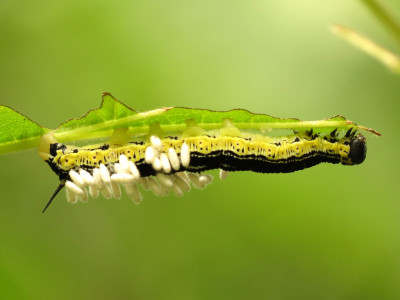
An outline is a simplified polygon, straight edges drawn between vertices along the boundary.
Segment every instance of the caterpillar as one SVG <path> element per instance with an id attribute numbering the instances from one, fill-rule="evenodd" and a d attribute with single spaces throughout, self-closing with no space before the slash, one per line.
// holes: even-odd
<path id="1" fill-rule="evenodd" d="M 155 195 L 162 196 L 168 195 L 170 191 L 179 196 L 191 190 L 191 185 L 198 188 L 203 188 L 213 181 L 213 177 L 202 172 L 220 168 L 220 177 L 224 180 L 230 171 L 251 171 L 261 173 L 288 173 L 311 167 L 321 163 L 352 165 L 362 164 L 366 157 L 366 138 L 352 129 L 342 134 L 336 129 L 329 133 L 315 133 L 311 130 L 295 133 L 287 136 L 271 137 L 260 133 L 242 132 L 231 124 L 220 129 L 205 131 L 200 128 L 194 128 L 190 134 L 164 135 L 151 134 L 123 143 L 112 137 L 108 143 L 84 147 L 68 146 L 58 142 L 50 132 L 41 137 L 39 153 L 42 158 L 59 177 L 60 183 L 44 209 L 43 213 L 61 189 L 66 186 L 67 202 L 87 201 L 89 196 L 96 198 L 101 194 L 106 198 L 121 198 L 121 185 L 129 197 L 136 203 L 141 203 L 142 194 L 139 188 L 152 191 Z"/>

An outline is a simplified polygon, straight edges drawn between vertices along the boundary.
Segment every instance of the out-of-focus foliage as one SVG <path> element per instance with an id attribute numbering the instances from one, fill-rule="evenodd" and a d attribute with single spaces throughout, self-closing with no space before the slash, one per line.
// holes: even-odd
<path id="1" fill-rule="evenodd" d="M 127 298 L 150 299 L 300 299 L 398 299 L 400 295 L 400 208 L 397 189 L 400 163 L 398 134 L 400 102 L 400 79 L 373 60 L 334 37 L 327 29 L 332 22 L 341 22 L 366 33 L 378 43 L 398 53 L 396 44 L 360 1 L 190 1 L 176 0 L 165 2 L 137 1 L 1 1 L 0 6 L 0 71 L 1 103 L 24 113 L 47 128 L 56 128 L 62 120 L 80 116 L 98 104 L 100 91 L 109 91 L 118 99 L 139 111 L 175 106 L 224 110 L 242 108 L 281 117 L 294 117 L 309 120 L 340 114 L 383 133 L 383 137 L 368 136 L 368 157 L 362 165 L 352 167 L 323 165 L 292 174 L 265 175 L 248 173 L 231 173 L 226 181 L 217 180 L 205 190 L 195 190 L 182 197 L 157 198 L 147 194 L 140 206 L 133 205 L 126 197 L 119 201 L 91 200 L 86 204 L 69 205 L 61 194 L 45 215 L 40 212 L 59 181 L 34 150 L 0 157 L 2 197 L 0 203 L 1 246 L 0 251 L 1 299 L 122 299 Z M 399 17 L 400 5 L 397 1 L 384 1 L 388 10 Z"/>

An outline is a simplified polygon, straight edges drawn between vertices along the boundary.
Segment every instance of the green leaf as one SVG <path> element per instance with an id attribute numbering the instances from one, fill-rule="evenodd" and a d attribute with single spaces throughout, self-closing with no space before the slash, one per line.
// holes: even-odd
<path id="1" fill-rule="evenodd" d="M 255 114 L 243 109 L 237 109 L 229 111 L 219 112 L 208 110 L 184 108 L 163 108 L 141 113 L 136 112 L 115 99 L 108 93 L 104 93 L 101 107 L 90 111 L 80 119 L 72 119 L 62 124 L 53 131 L 55 138 L 61 142 L 76 141 L 111 137 L 118 128 L 128 129 L 129 135 L 146 135 L 152 130 L 160 130 L 166 134 L 184 131 L 187 127 L 188 121 L 191 125 L 195 124 L 205 130 L 218 129 L 226 126 L 226 121 L 240 129 L 264 132 L 274 129 L 308 130 L 312 129 L 316 132 L 328 132 L 334 129 L 345 130 L 352 128 L 359 130 L 366 130 L 380 136 L 376 131 L 357 125 L 341 116 L 336 116 L 329 119 L 317 121 L 302 121 L 294 118 L 282 119 L 263 114 Z M 50 129 L 44 128 L 8 107 L 2 106 L 0 110 L 0 153 L 3 153 L 37 147 L 40 136 L 50 131 Z"/>
<path id="2" fill-rule="evenodd" d="M 72 119 L 60 125 L 54 132 L 55 137 L 59 140 L 64 142 L 66 141 L 81 140 L 105 137 L 110 137 L 115 129 L 120 128 L 137 128 L 138 124 L 142 124 L 139 120 L 150 118 L 154 116 L 165 112 L 168 109 L 158 109 L 142 113 L 138 113 L 117 100 L 110 93 L 103 93 L 103 99 L 100 108 L 91 110 L 80 119 Z"/>
<path id="3" fill-rule="evenodd" d="M 336 116 L 329 119 L 317 121 L 302 121 L 294 118 L 284 119 L 278 118 L 263 114 L 255 114 L 243 109 L 238 109 L 222 112 L 201 109 L 179 108 L 163 108 L 141 113 L 136 112 L 115 99 L 108 93 L 104 93 L 101 108 L 89 111 L 85 116 L 80 119 L 74 119 L 62 124 L 59 128 L 54 131 L 55 137 L 61 142 L 110 137 L 117 128 L 128 128 L 131 135 L 143 135 L 148 133 L 151 127 L 157 124 L 162 131 L 166 134 L 183 131 L 187 126 L 187 121 L 190 120 L 198 126 L 206 130 L 223 128 L 224 124 L 224 120 L 229 119 L 234 125 L 240 129 L 244 129 L 265 131 L 273 129 L 277 129 L 308 130 L 312 128 L 316 132 L 330 131 L 336 128 L 339 130 L 347 130 L 350 128 L 361 130 L 366 130 L 379 135 L 379 133 L 367 128 L 357 125 L 341 116 Z"/>
<path id="4" fill-rule="evenodd" d="M 200 127 L 206 130 L 223 128 L 223 121 L 229 119 L 237 128 L 247 130 L 245 129 L 267 131 L 273 129 L 277 129 L 308 130 L 312 128 L 317 132 L 328 131 L 335 128 L 342 129 L 356 128 L 365 129 L 364 127 L 360 127 L 340 116 L 336 116 L 329 119 L 317 121 L 302 121 L 298 119 L 292 118 L 283 119 L 264 114 L 255 114 L 243 109 L 236 109 L 229 111 L 225 111 L 221 112 L 208 110 L 183 108 L 172 108 L 164 113 L 145 120 L 139 120 L 141 126 L 145 126 L 152 123 L 159 122 L 161 128 L 166 132 L 171 132 L 184 130 L 186 126 L 186 120 L 193 120 Z"/>
<path id="5" fill-rule="evenodd" d="M 33 148 L 38 146 L 40 136 L 49 131 L 49 129 L 42 127 L 25 116 L 10 108 L 5 106 L 0 106 L 0 154 Z"/>

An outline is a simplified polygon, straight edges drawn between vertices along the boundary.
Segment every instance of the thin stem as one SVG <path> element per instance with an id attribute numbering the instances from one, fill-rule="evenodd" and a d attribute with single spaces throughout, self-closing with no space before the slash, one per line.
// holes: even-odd
<path id="1" fill-rule="evenodd" d="M 400 44 L 400 27 L 399 25 L 391 15 L 379 4 L 374 0 L 361 0 L 380 21 L 392 34 L 399 44 Z"/>
<path id="2" fill-rule="evenodd" d="M 333 33 L 346 40 L 353 45 L 363 51 L 367 53 L 382 63 L 391 70 L 396 73 L 400 74 L 400 58 L 395 55 L 389 51 L 366 37 L 351 29 L 342 25 L 336 24 L 332 24 L 331 27 Z"/>

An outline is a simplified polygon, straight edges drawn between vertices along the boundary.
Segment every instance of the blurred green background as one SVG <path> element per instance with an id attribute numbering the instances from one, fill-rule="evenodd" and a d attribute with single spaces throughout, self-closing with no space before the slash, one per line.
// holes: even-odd
<path id="1" fill-rule="evenodd" d="M 282 175 L 231 173 L 226 181 L 219 180 L 204 190 L 194 190 L 182 197 L 157 198 L 146 191 L 142 205 L 137 206 L 125 197 L 118 200 L 92 199 L 86 204 L 68 205 L 62 192 L 44 215 L 40 212 L 58 184 L 57 178 L 34 150 L 1 156 L 0 247 L 0 299 L 400 299 L 400 249 L 399 144 L 400 79 L 373 60 L 330 33 L 328 27 L 331 22 L 339 22 L 356 28 L 391 49 L 400 50 L 390 36 L 360 1 L 288 1 L 199 1 L 183 0 L 161 1 L 73 1 L 0 1 L 0 72 L 1 104 L 10 106 L 46 127 L 54 128 L 67 119 L 77 117 L 100 105 L 100 92 L 109 91 L 119 100 L 140 112 L 165 106 L 182 106 L 220 110 L 243 108 L 276 116 L 316 120 L 339 114 L 384 133 L 380 138 L 368 134 L 368 156 L 364 164 L 353 167 L 322 165 L 297 173 Z M 400 1 L 382 1 L 400 19 Z"/>

